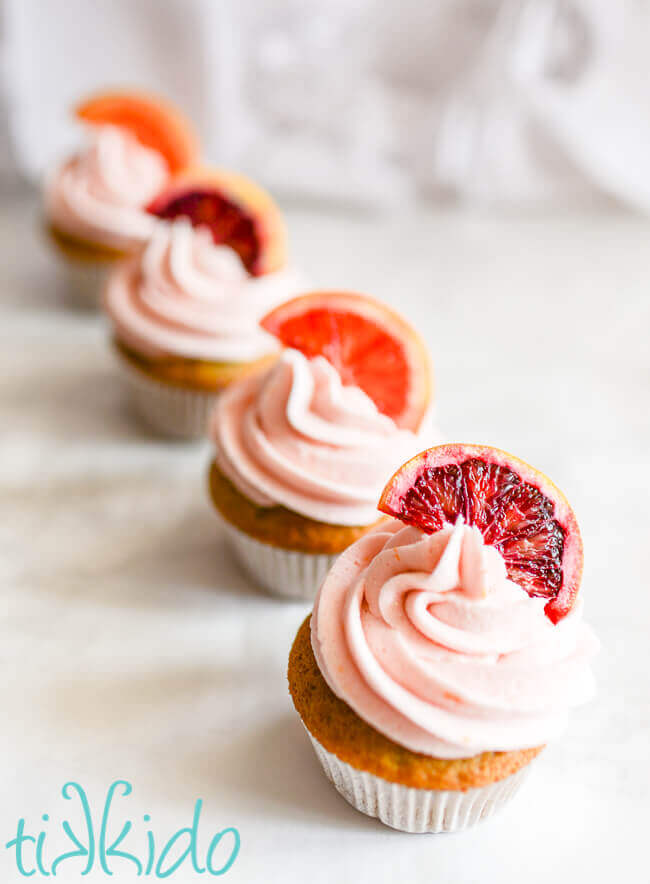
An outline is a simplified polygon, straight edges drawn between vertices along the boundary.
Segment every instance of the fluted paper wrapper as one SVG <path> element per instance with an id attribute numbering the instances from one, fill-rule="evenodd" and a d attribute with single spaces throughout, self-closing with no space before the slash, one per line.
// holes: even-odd
<path id="1" fill-rule="evenodd" d="M 273 596 L 289 600 L 313 602 L 320 584 L 336 559 L 337 555 L 305 553 L 284 549 L 260 542 L 239 530 L 222 518 L 223 527 L 229 544 L 242 567 L 253 580 Z"/>
<path id="2" fill-rule="evenodd" d="M 515 794 L 528 772 L 529 764 L 507 778 L 485 786 L 464 791 L 428 790 L 409 787 L 387 781 L 373 774 L 356 769 L 328 751 L 307 731 L 325 773 L 337 790 L 351 805 L 364 814 L 378 819 L 387 826 L 409 833 L 438 833 L 459 831 L 470 827 L 490 816 L 508 802 Z"/>
<path id="3" fill-rule="evenodd" d="M 61 275 L 63 300 L 66 306 L 78 310 L 98 310 L 101 303 L 102 292 L 113 263 L 109 261 L 96 261 L 76 260 L 64 255 L 57 255 Z"/>
<path id="4" fill-rule="evenodd" d="M 157 434 L 172 438 L 191 440 L 205 437 L 207 433 L 209 418 L 218 398 L 218 393 L 184 388 L 160 382 L 135 368 L 116 351 L 116 356 L 126 391 L 134 410 Z"/>

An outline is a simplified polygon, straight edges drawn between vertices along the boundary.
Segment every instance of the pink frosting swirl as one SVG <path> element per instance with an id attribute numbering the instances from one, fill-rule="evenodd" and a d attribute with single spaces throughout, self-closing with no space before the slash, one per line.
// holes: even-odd
<path id="1" fill-rule="evenodd" d="M 140 144 L 132 134 L 126 130 L 110 126 L 102 126 L 91 130 L 91 142 L 87 149 L 74 156 L 57 169 L 46 184 L 45 205 L 47 215 L 51 223 L 63 232 L 84 240 L 120 250 L 129 250 L 142 243 L 151 235 L 157 220 L 143 209 L 162 189 L 169 179 L 168 167 L 163 157 L 157 152 Z"/>
<path id="2" fill-rule="evenodd" d="M 224 362 L 247 362 L 275 352 L 279 349 L 278 341 L 258 325 L 265 312 L 300 291 L 300 280 L 290 269 L 258 277 L 250 277 L 236 252 L 227 246 L 215 246 L 208 229 L 194 229 L 188 220 L 181 218 L 171 223 L 159 222 L 143 252 L 117 266 L 109 278 L 105 293 L 105 306 L 120 339 L 145 355 L 176 354 L 184 357 Z"/>
<path id="3" fill-rule="evenodd" d="M 591 698 L 594 682 L 588 663 L 599 646 L 592 632 L 581 620 L 581 602 L 556 626 L 544 614 L 545 599 L 529 597 L 519 586 L 507 579 L 504 561 L 497 550 L 484 544 L 479 530 L 460 521 L 430 535 L 396 521 L 363 537 L 340 556 L 320 589 L 312 617 L 312 645 L 319 668 L 333 692 L 374 728 L 406 748 L 440 758 L 468 757 L 486 751 L 506 751 L 539 746 L 557 735 L 565 726 L 568 708 Z"/>
<path id="4" fill-rule="evenodd" d="M 386 477 L 406 459 L 431 443 L 431 431 L 423 427 L 419 434 L 398 428 L 392 419 L 380 413 L 370 398 L 356 386 L 344 386 L 336 369 L 324 357 L 307 358 L 297 350 L 287 349 L 268 372 L 234 385 L 219 399 L 210 430 L 217 448 L 217 465 L 240 491 L 260 506 L 281 505 L 309 518 L 337 525 L 369 525 L 378 519 L 377 503 Z"/>

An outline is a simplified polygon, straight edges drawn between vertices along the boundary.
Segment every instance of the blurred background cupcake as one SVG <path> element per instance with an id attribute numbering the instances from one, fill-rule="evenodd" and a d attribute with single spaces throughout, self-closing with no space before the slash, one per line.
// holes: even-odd
<path id="1" fill-rule="evenodd" d="M 119 264 L 107 280 L 104 302 L 113 330 L 113 343 L 125 384 L 136 410 L 155 431 L 171 437 L 197 438 L 205 434 L 208 418 L 219 393 L 232 382 L 267 367 L 279 355 L 279 341 L 259 326 L 259 321 L 270 309 L 297 293 L 302 286 L 299 273 L 283 265 L 286 259 L 284 229 L 279 213 L 267 195 L 251 182 L 245 182 L 250 203 L 236 202 L 232 191 L 225 197 L 225 186 L 216 190 L 214 173 L 207 188 L 204 172 L 199 186 L 197 175 L 158 199 L 159 210 L 170 221 L 158 220 L 148 243 L 133 257 Z M 260 233 L 265 221 L 253 216 L 252 194 L 264 206 L 274 228 L 281 232 L 273 239 Z"/>
<path id="2" fill-rule="evenodd" d="M 377 500 L 386 477 L 406 458 L 427 446 L 436 435 L 431 426 L 432 379 L 429 357 L 420 336 L 398 315 L 372 298 L 348 293 L 311 293 L 277 308 L 261 323 L 288 348 L 269 370 L 232 386 L 218 401 L 211 423 L 211 436 L 217 449 L 210 471 L 210 492 L 230 543 L 241 564 L 262 587 L 280 597 L 311 600 L 336 556 L 378 522 Z"/>
<path id="3" fill-rule="evenodd" d="M 170 178 L 199 160 L 198 140 L 190 124 L 175 107 L 159 97 L 144 93 L 123 91 L 97 94 L 77 106 L 74 114 L 88 129 L 88 145 L 66 160 L 46 178 L 44 198 L 45 223 L 50 240 L 66 273 L 66 293 L 70 302 L 79 305 L 95 305 L 108 269 L 118 260 L 143 244 L 153 232 L 157 220 L 146 210 L 149 203 L 169 184 Z"/>

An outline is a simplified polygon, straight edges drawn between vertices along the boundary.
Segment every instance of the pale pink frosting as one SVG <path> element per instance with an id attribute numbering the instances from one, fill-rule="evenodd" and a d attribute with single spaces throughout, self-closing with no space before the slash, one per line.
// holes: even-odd
<path id="1" fill-rule="evenodd" d="M 569 708 L 590 699 L 594 688 L 589 662 L 599 646 L 592 632 L 582 621 L 581 601 L 555 626 L 544 614 L 545 599 L 529 597 L 519 586 L 507 579 L 504 561 L 497 550 L 484 544 L 479 530 L 460 521 L 430 535 L 395 521 L 364 536 L 341 555 L 320 588 L 312 618 L 312 645 L 319 668 L 333 692 L 378 731 L 411 750 L 442 758 L 468 757 L 486 751 L 514 750 L 542 745 L 563 730 Z"/>
<path id="2" fill-rule="evenodd" d="M 232 386 L 221 398 L 215 411 L 211 431 L 217 450 L 217 464 L 240 491 L 260 506 L 281 505 L 309 518 L 339 525 L 368 525 L 378 520 L 377 502 L 386 479 L 406 459 L 433 443 L 431 429 L 423 427 L 419 434 L 398 428 L 392 419 L 380 413 L 370 398 L 359 387 L 343 385 L 336 369 L 321 356 L 309 359 L 296 350 L 286 349 L 277 363 L 265 373 Z"/>
<path id="3" fill-rule="evenodd" d="M 259 327 L 261 317 L 278 304 L 299 292 L 300 280 L 296 273 L 287 269 L 256 278 L 249 275 L 236 252 L 229 247 L 215 245 L 208 229 L 194 229 L 187 219 L 181 218 L 171 223 L 160 221 L 143 251 L 117 266 L 109 278 L 105 293 L 105 306 L 120 339 L 145 355 L 173 354 L 185 357 L 223 362 L 244 362 L 254 360 L 279 350 L 278 340 Z"/>
<path id="4" fill-rule="evenodd" d="M 46 185 L 45 208 L 49 220 L 58 229 L 80 239 L 122 250 L 129 250 L 142 243 L 151 235 L 157 220 L 143 209 L 163 188 L 169 180 L 168 167 L 163 157 L 157 152 L 140 144 L 133 135 L 126 130 L 110 126 L 102 126 L 91 129 L 89 146 L 59 167 L 50 177 Z"/>

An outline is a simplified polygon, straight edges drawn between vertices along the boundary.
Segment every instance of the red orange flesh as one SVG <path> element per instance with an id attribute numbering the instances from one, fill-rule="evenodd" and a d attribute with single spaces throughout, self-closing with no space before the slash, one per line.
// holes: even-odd
<path id="1" fill-rule="evenodd" d="M 168 220 L 186 216 L 194 226 L 206 226 L 210 231 L 215 243 L 228 245 L 237 252 L 249 273 L 256 276 L 281 269 L 286 264 L 286 232 L 281 213 L 269 195 L 255 183 L 237 173 L 203 167 L 188 170 L 176 178 L 171 186 L 156 198 L 147 209 L 151 213 Z"/>
<path id="2" fill-rule="evenodd" d="M 172 103 L 158 96 L 144 92 L 125 90 L 113 90 L 96 94 L 81 102 L 75 109 L 76 116 L 81 120 L 92 125 L 111 125 L 127 129 L 144 145 L 159 152 L 166 160 L 170 173 L 174 175 L 199 161 L 199 140 L 190 122 Z"/>
<path id="3" fill-rule="evenodd" d="M 285 346 L 297 349 L 309 357 L 322 355 L 339 371 L 344 384 L 357 385 L 367 393 L 381 412 L 393 418 L 398 426 L 414 430 L 418 428 L 431 400 L 431 366 L 425 345 L 415 330 L 399 315 L 383 304 L 368 296 L 346 292 L 314 292 L 291 300 L 275 309 L 262 320 L 262 326 L 281 340 Z"/>
<path id="4" fill-rule="evenodd" d="M 498 449 L 487 446 L 448 444 L 432 448 L 413 458 L 397 471 L 385 487 L 379 503 L 379 510 L 432 534 L 461 515 L 466 522 L 479 528 L 486 542 L 498 549 L 504 559 L 509 578 L 519 585 L 530 595 L 549 599 L 544 611 L 554 624 L 570 611 L 578 591 L 582 574 L 583 556 L 582 540 L 574 513 L 561 491 L 544 475 L 516 457 Z"/>

